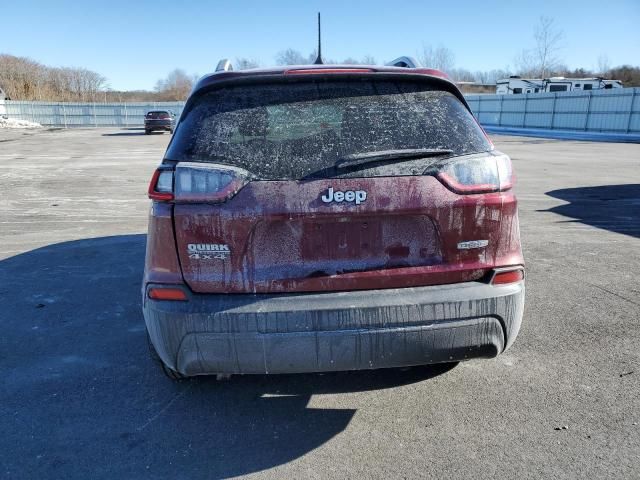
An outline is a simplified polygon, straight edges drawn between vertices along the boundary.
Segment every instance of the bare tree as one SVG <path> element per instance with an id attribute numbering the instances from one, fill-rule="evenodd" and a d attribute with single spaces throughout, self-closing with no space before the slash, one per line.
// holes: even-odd
<path id="1" fill-rule="evenodd" d="M 258 68 L 260 65 L 256 59 L 250 58 L 240 57 L 236 57 L 234 64 L 234 69 L 239 70 L 245 70 L 254 68 Z"/>
<path id="2" fill-rule="evenodd" d="M 541 77 L 543 78 L 554 68 L 558 66 L 561 61 L 559 57 L 560 44 L 563 38 L 563 32 L 554 25 L 554 21 L 551 17 L 541 16 L 539 22 L 534 32 L 535 46 L 535 55 L 539 65 Z"/>
<path id="3" fill-rule="evenodd" d="M 489 71 L 476 71 L 473 75 L 473 80 L 476 82 L 480 83 L 485 84 L 489 83 L 489 79 L 490 75 Z"/>
<path id="4" fill-rule="evenodd" d="M 277 65 L 309 65 L 314 63 L 317 58 L 317 50 L 315 49 L 310 52 L 309 55 L 305 56 L 299 51 L 291 48 L 280 51 L 275 57 Z M 323 55 L 322 59 L 324 64 L 336 64 L 336 61 Z"/>
<path id="5" fill-rule="evenodd" d="M 475 81 L 474 75 L 468 70 L 461 68 L 450 69 L 447 73 L 454 81 L 464 82 L 468 82 Z"/>
<path id="6" fill-rule="evenodd" d="M 299 51 L 291 48 L 278 52 L 276 56 L 276 63 L 279 65 L 301 65 L 309 63 L 308 61 L 308 57 L 304 57 Z"/>
<path id="7" fill-rule="evenodd" d="M 611 69 L 610 61 L 608 55 L 604 54 L 602 54 L 598 56 L 597 63 L 597 73 L 602 76 L 606 76 L 607 74 Z"/>
<path id="8" fill-rule="evenodd" d="M 437 69 L 446 72 L 452 71 L 455 63 L 455 56 L 451 50 L 443 46 L 439 46 L 435 48 L 430 45 L 423 43 L 421 50 L 418 53 L 418 59 L 425 67 Z"/>
<path id="9" fill-rule="evenodd" d="M 5 55 L 0 55 L 0 83 L 11 99 L 19 100 L 82 101 L 96 101 L 99 93 L 107 87 L 106 78 L 95 72 L 81 68 L 54 68 L 43 65 L 28 58 Z"/>
<path id="10" fill-rule="evenodd" d="M 43 84 L 46 67 L 30 59 L 8 55 L 0 55 L 0 83 L 10 98 L 17 100 L 35 100 L 40 96 L 45 94 Z"/>
<path id="11" fill-rule="evenodd" d="M 485 75 L 483 79 L 483 83 L 488 84 L 492 84 L 497 82 L 497 80 L 507 78 L 513 74 L 508 68 L 506 69 L 496 69 L 485 72 L 484 71 Z"/>
<path id="12" fill-rule="evenodd" d="M 195 76 L 190 76 L 181 69 L 175 69 L 169 73 L 165 79 L 158 80 L 156 84 L 155 89 L 159 94 L 162 100 L 171 101 L 183 100 L 186 99 L 193 86 L 196 79 Z"/>
<path id="13" fill-rule="evenodd" d="M 549 76 L 561 66 L 561 59 L 559 55 L 561 48 L 561 43 L 564 37 L 563 32 L 557 28 L 552 18 L 544 16 L 540 16 L 538 24 L 534 27 L 534 46 L 530 49 L 523 50 L 516 59 L 516 63 L 519 68 L 519 73 L 528 76 L 536 76 L 540 78 L 545 78 Z"/>
<path id="14" fill-rule="evenodd" d="M 376 61 L 374 57 L 370 55 L 366 55 L 360 60 L 356 59 L 353 57 L 348 57 L 343 60 L 340 64 L 363 65 L 375 65 Z M 330 60 L 329 61 L 325 61 L 325 63 L 336 63 Z"/>
<path id="15" fill-rule="evenodd" d="M 318 56 L 317 51 L 317 49 L 313 49 L 306 58 L 305 64 L 314 64 Z M 337 64 L 340 62 L 338 62 L 334 59 L 329 57 L 325 54 L 322 55 L 322 60 L 324 64 Z M 341 62 L 344 63 L 346 62 Z"/>
<path id="16" fill-rule="evenodd" d="M 623 82 L 624 87 L 640 87 L 640 66 L 622 65 L 617 67 L 611 68 L 608 73 L 607 78 L 613 79 L 617 79 Z"/>
<path id="17" fill-rule="evenodd" d="M 514 59 L 517 74 L 526 77 L 534 77 L 539 76 L 539 71 L 538 67 L 535 62 L 531 50 L 527 49 L 522 49 Z"/>

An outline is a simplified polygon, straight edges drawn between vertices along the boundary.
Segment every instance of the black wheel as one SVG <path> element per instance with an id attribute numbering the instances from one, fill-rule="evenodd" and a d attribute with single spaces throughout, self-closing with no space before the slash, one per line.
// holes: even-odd
<path id="1" fill-rule="evenodd" d="M 150 130 L 145 129 L 145 135 L 149 135 L 151 132 Z"/>
<path id="2" fill-rule="evenodd" d="M 174 130 L 172 129 L 170 129 L 169 132 L 171 134 L 173 134 Z"/>
<path id="3" fill-rule="evenodd" d="M 149 335 L 147 333 L 147 341 L 149 353 L 152 360 L 155 363 L 160 367 L 165 375 L 172 380 L 179 381 L 188 378 L 188 377 L 168 367 L 162 360 L 158 354 L 150 339 Z"/>

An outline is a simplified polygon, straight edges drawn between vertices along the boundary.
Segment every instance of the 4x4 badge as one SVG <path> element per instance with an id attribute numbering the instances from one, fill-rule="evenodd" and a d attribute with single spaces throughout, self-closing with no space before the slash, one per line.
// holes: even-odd
<path id="1" fill-rule="evenodd" d="M 334 191 L 333 187 L 329 187 L 327 193 L 320 198 L 325 203 L 330 203 L 334 202 L 338 203 L 345 202 L 355 202 L 356 205 L 358 205 L 366 200 L 367 196 L 367 192 L 363 190 L 358 190 L 354 191 L 350 190 L 344 191 Z"/>

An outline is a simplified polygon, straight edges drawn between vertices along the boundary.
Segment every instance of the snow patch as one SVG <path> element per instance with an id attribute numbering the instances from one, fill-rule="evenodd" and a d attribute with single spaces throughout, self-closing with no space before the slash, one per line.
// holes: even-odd
<path id="1" fill-rule="evenodd" d="M 0 129 L 4 128 L 9 129 L 36 128 L 40 128 L 43 126 L 38 123 L 24 120 L 14 119 L 5 118 L 0 116 Z"/>

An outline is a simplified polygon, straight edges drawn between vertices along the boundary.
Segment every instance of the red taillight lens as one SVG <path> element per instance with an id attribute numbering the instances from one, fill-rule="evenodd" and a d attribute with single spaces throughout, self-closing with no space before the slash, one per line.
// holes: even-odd
<path id="1" fill-rule="evenodd" d="M 179 163 L 175 170 L 175 201 L 180 202 L 218 203 L 223 202 L 234 196 L 250 179 L 250 174 L 242 169 L 223 165 L 199 163 Z"/>
<path id="2" fill-rule="evenodd" d="M 158 201 L 170 201 L 174 199 L 173 190 L 173 171 L 171 170 L 159 168 L 154 173 L 150 182 L 148 190 L 148 195 L 150 199 Z"/>
<path id="3" fill-rule="evenodd" d="M 516 270 L 498 271 L 494 274 L 490 284 L 496 285 L 500 285 L 514 283 L 518 282 L 524 279 L 524 270 L 520 269 L 514 269 Z"/>
<path id="4" fill-rule="evenodd" d="M 486 156 L 473 158 L 461 158 L 446 164 L 440 168 L 436 175 L 441 182 L 450 189 L 457 193 L 469 194 L 494 192 L 508 190 L 513 186 L 513 177 L 510 157 L 505 155 L 492 153 Z"/>
<path id="5" fill-rule="evenodd" d="M 148 290 L 148 297 L 155 300 L 182 301 L 187 301 L 188 299 L 187 295 L 183 290 L 179 288 L 163 287 L 153 287 Z"/>

